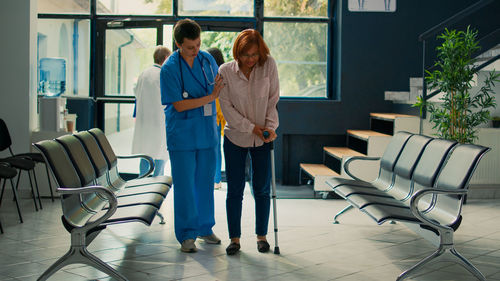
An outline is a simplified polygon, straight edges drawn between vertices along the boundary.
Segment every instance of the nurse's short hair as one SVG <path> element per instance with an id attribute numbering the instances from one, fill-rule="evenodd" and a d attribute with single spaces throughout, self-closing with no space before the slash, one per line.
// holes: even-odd
<path id="1" fill-rule="evenodd" d="M 159 46 L 156 47 L 153 55 L 154 61 L 154 63 L 161 65 L 162 65 L 171 53 L 170 49 L 164 46 L 159 45 Z"/>
<path id="2" fill-rule="evenodd" d="M 177 22 L 174 27 L 173 32 L 175 41 L 179 44 L 183 44 L 184 39 L 187 38 L 191 40 L 194 40 L 200 37 L 201 32 L 201 28 L 198 23 L 190 19 L 182 19 Z"/>

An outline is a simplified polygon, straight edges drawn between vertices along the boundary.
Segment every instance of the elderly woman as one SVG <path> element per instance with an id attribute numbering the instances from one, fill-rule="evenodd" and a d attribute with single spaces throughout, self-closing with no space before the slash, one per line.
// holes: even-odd
<path id="1" fill-rule="evenodd" d="M 245 183 L 245 162 L 248 153 L 250 154 L 253 173 L 252 178 L 252 185 L 255 204 L 257 247 L 259 252 L 269 252 L 269 245 L 266 238 L 270 211 L 270 191 L 271 173 L 270 144 L 277 136 L 275 132 L 278 126 L 278 115 L 276 107 L 279 97 L 279 82 L 277 69 L 275 61 L 269 54 L 269 50 L 262 37 L 256 30 L 249 29 L 241 32 L 237 37 L 233 46 L 233 54 L 234 60 L 221 66 L 219 72 L 224 80 L 225 86 L 221 90 L 219 99 L 222 111 L 227 122 L 224 131 L 224 145 L 223 143 L 228 188 L 226 200 L 226 206 L 229 234 L 232 243 L 225 249 L 229 256 L 238 252 L 240 248 L 242 202 Z"/>

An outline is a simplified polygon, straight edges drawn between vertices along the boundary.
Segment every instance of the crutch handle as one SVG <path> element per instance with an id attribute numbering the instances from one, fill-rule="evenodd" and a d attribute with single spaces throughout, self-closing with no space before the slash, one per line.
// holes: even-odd
<path id="1" fill-rule="evenodd" d="M 264 139 L 267 139 L 270 135 L 268 131 L 264 131 L 263 134 Z M 273 142 L 270 142 L 270 146 L 271 150 L 275 147 L 274 146 Z"/>

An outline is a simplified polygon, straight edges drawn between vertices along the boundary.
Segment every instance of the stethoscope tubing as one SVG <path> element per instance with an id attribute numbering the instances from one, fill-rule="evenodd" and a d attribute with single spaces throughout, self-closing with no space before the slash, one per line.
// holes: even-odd
<path id="1" fill-rule="evenodd" d="M 201 85 L 201 81 L 200 83 L 191 71 L 193 78 L 205 89 L 203 90 L 208 91 L 209 82 L 204 67 L 203 61 L 205 60 L 208 64 L 211 70 L 212 74 L 213 77 L 213 73 L 212 67 L 209 60 L 201 53 L 199 53 L 200 57 L 198 57 L 198 60 L 200 64 L 202 71 L 204 74 L 205 86 Z M 181 81 L 181 85 L 182 97 L 185 99 L 190 98 L 190 94 L 186 91 L 185 91 L 183 75 L 182 66 L 182 61 L 183 59 L 180 53 L 180 51 L 177 51 L 179 56 L 179 69 Z M 213 78 L 215 82 L 215 77 L 214 77 Z"/>

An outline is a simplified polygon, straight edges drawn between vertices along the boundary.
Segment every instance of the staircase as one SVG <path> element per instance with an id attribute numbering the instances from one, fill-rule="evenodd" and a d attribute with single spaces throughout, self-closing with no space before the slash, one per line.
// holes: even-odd
<path id="1" fill-rule="evenodd" d="M 418 133 L 420 124 L 419 117 L 408 115 L 388 113 L 370 113 L 370 130 L 347 130 L 346 135 L 346 147 L 323 147 L 323 159 L 322 163 L 300 163 L 299 178 L 299 184 L 306 182 L 312 185 L 315 193 L 321 193 L 324 199 L 332 189 L 325 182 L 326 179 L 333 177 L 351 178 L 344 171 L 344 164 L 350 157 L 359 156 L 378 157 L 382 155 L 393 134 L 398 131 L 404 130 L 414 133 Z M 363 162 L 373 162 L 371 161 L 353 161 L 350 166 L 350 170 L 357 176 L 368 181 L 374 180 L 378 174 L 378 163 L 360 163 Z"/>
<path id="2" fill-rule="evenodd" d="M 392 101 L 393 103 L 404 104 L 413 104 L 417 101 L 417 97 L 422 95 L 422 91 L 423 81 L 421 77 L 410 77 L 409 80 L 409 91 L 385 91 L 384 94 L 385 100 Z M 474 66 L 478 66 L 487 61 L 499 55 L 500 53 L 500 44 L 499 44 L 481 54 L 476 59 Z M 487 72 L 500 69 L 500 60 L 495 61 L 495 62 L 481 70 L 479 73 Z M 439 102 L 443 94 L 439 94 L 428 100 L 431 102 Z M 479 88 L 476 80 L 476 83 L 471 90 L 471 92 L 476 92 Z M 428 89 L 428 93 L 433 91 Z"/>

